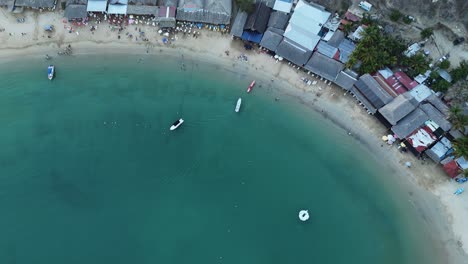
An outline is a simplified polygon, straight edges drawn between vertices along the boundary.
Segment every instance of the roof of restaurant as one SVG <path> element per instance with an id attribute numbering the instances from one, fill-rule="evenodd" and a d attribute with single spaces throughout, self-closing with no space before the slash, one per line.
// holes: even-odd
<path id="1" fill-rule="evenodd" d="M 452 126 L 451 124 L 441 112 L 435 108 L 432 104 L 428 103 L 422 103 L 419 107 L 428 115 L 429 119 L 433 121 L 440 127 L 445 131 L 449 131 L 450 130 Z"/>
<path id="2" fill-rule="evenodd" d="M 246 22 L 244 26 L 244 30 L 247 30 L 256 31 L 260 33 L 264 33 L 266 31 L 268 22 L 270 17 L 270 14 L 272 10 L 268 7 L 263 2 L 261 3 L 257 3 L 256 6 L 255 10 L 252 14 L 248 15 L 247 21 Z"/>
<path id="3" fill-rule="evenodd" d="M 317 52 L 318 52 L 330 58 L 334 58 L 338 50 L 337 48 L 330 45 L 326 42 L 322 40 L 321 40 L 316 47 Z"/>
<path id="4" fill-rule="evenodd" d="M 450 152 L 452 149 L 452 145 L 450 141 L 447 138 L 443 137 L 440 141 L 435 144 L 429 149 L 427 149 L 425 153 L 435 162 L 437 163 L 439 162 L 446 157 L 446 154 Z"/>
<path id="5" fill-rule="evenodd" d="M 107 0 L 88 0 L 87 8 L 87 12 L 105 12 L 107 9 Z"/>
<path id="6" fill-rule="evenodd" d="M 231 33 L 232 35 L 240 38 L 242 36 L 244 28 L 244 26 L 247 20 L 248 16 L 248 15 L 246 12 L 238 10 L 240 11 L 238 12 L 231 27 Z"/>
<path id="7" fill-rule="evenodd" d="M 108 14 L 127 14 L 127 8 L 128 0 L 110 0 L 109 3 L 107 11 Z"/>
<path id="8" fill-rule="evenodd" d="M 350 91 L 356 98 L 359 102 L 363 104 L 368 111 L 373 114 L 374 114 L 378 111 L 377 110 L 367 99 L 356 87 L 356 86 L 353 85 L 350 90 Z"/>
<path id="9" fill-rule="evenodd" d="M 72 5 L 68 5 L 65 9 L 64 16 L 65 17 L 70 20 L 72 19 L 76 19 L 85 18 L 88 16 L 87 10 L 87 6 L 85 5 L 80 5 L 70 4 Z"/>
<path id="10" fill-rule="evenodd" d="M 344 65 L 341 63 L 320 53 L 315 52 L 307 63 L 304 68 L 330 81 L 335 81 L 339 73 L 344 69 Z"/>
<path id="11" fill-rule="evenodd" d="M 150 6 L 156 6 L 158 5 L 158 1 L 156 0 L 128 0 L 128 5 L 133 5 Z"/>
<path id="12" fill-rule="evenodd" d="M 415 130 L 418 128 L 428 120 L 429 118 L 426 113 L 419 108 L 416 108 L 415 110 L 406 116 L 402 119 L 394 126 L 391 129 L 395 134 L 398 138 L 402 139 L 405 138 Z"/>
<path id="13" fill-rule="evenodd" d="M 15 2 L 15 6 L 23 7 L 40 8 L 52 8 L 54 5 L 55 0 L 16 0 Z"/>
<path id="14" fill-rule="evenodd" d="M 127 6 L 127 14 L 140 15 L 152 15 L 156 16 L 157 15 L 159 11 L 159 7 L 155 6 L 145 5 L 136 5 L 132 4 Z"/>
<path id="15" fill-rule="evenodd" d="M 429 102 L 430 103 L 446 117 L 448 118 L 450 114 L 450 110 L 448 106 L 434 93 L 433 93 L 424 100 L 423 103 L 425 102 Z"/>
<path id="16" fill-rule="evenodd" d="M 344 63 L 346 63 L 349 59 L 350 56 L 354 50 L 355 50 L 356 46 L 353 42 L 347 39 L 345 39 L 339 44 L 338 48 L 340 52 L 340 55 L 339 60 Z"/>
<path id="17" fill-rule="evenodd" d="M 350 90 L 354 84 L 357 80 L 357 74 L 349 70 L 343 70 L 345 71 L 341 71 L 336 78 L 335 83 L 342 88 L 346 90 Z"/>
<path id="18" fill-rule="evenodd" d="M 205 20 L 202 22 L 213 24 L 230 24 L 231 15 L 232 11 L 232 1 L 230 0 L 205 0 L 204 12 Z"/>
<path id="19" fill-rule="evenodd" d="M 283 31 L 273 28 L 268 28 L 268 29 L 264 34 L 262 39 L 260 43 L 260 47 L 261 46 L 268 49 L 275 52 L 283 37 L 281 32 Z"/>
<path id="20" fill-rule="evenodd" d="M 287 14 L 282 12 L 274 11 L 272 13 L 271 11 L 270 17 L 268 23 L 268 27 L 271 27 L 283 30 L 285 29 L 289 20 L 290 16 Z"/>
<path id="21" fill-rule="evenodd" d="M 380 109 L 379 111 L 386 120 L 392 125 L 396 125 L 398 121 L 399 121 L 414 110 L 417 106 L 417 101 L 409 95 L 405 94 L 401 94 L 395 98 L 389 103 Z"/>
<path id="22" fill-rule="evenodd" d="M 276 52 L 278 55 L 293 63 L 297 65 L 302 66 L 306 63 L 312 54 L 312 51 L 306 49 L 300 45 L 292 41 L 285 38 L 283 38 L 283 39 L 278 46 Z"/>
<path id="23" fill-rule="evenodd" d="M 379 84 L 372 76 L 368 74 L 363 74 L 359 79 L 355 84 L 355 85 L 360 91 L 374 106 L 374 107 L 378 109 L 382 107 L 393 99 Z"/>

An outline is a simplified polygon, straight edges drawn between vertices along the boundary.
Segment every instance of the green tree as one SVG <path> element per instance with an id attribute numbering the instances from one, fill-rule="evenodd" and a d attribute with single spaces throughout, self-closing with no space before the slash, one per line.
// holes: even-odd
<path id="1" fill-rule="evenodd" d="M 453 142 L 455 153 L 457 156 L 461 156 L 468 157 L 468 136 L 464 136 L 458 139 L 457 139 Z"/>
<path id="2" fill-rule="evenodd" d="M 400 20 L 403 15 L 400 11 L 396 9 L 392 9 L 390 15 L 390 20 L 394 22 L 396 22 Z"/>
<path id="3" fill-rule="evenodd" d="M 351 56 L 346 66 L 350 68 L 358 62 L 362 62 L 359 71 L 361 74 L 373 72 L 385 66 L 396 66 L 398 62 L 398 59 L 404 49 L 404 45 L 397 40 L 389 36 L 383 34 L 377 25 L 371 25 L 364 30 L 362 37 Z"/>
<path id="4" fill-rule="evenodd" d="M 255 10 L 255 7 L 254 0 L 235 0 L 236 3 L 241 10 L 246 12 L 250 14 Z"/>
<path id="5" fill-rule="evenodd" d="M 346 35 L 350 34 L 353 29 L 353 24 L 351 23 L 347 24 L 346 23 L 343 27 L 343 31 L 345 34 Z"/>
<path id="6" fill-rule="evenodd" d="M 451 83 L 450 83 L 445 80 L 441 78 L 440 78 L 431 84 L 431 88 L 436 91 L 442 92 L 446 92 L 451 85 Z"/>
<path id="7" fill-rule="evenodd" d="M 449 119 L 455 129 L 464 129 L 464 127 L 468 125 L 468 116 L 463 113 L 463 109 L 459 106 L 455 106 L 450 108 L 450 114 Z"/>
<path id="8" fill-rule="evenodd" d="M 421 38 L 426 39 L 430 37 L 433 33 L 433 29 L 429 27 L 424 29 L 420 32 Z"/>
<path id="9" fill-rule="evenodd" d="M 468 76 L 468 62 L 464 60 L 462 61 L 461 61 L 459 66 L 451 71 L 450 73 L 452 77 L 454 83 L 459 81 L 462 80 L 466 80 Z"/>
<path id="10" fill-rule="evenodd" d="M 418 75 L 418 74 L 422 74 L 426 72 L 429 68 L 430 60 L 422 54 L 420 54 L 420 53 L 410 57 L 404 56 L 401 57 L 401 61 L 400 62 L 401 66 L 407 67 L 407 73 L 410 77 L 414 77 Z"/>
<path id="11" fill-rule="evenodd" d="M 439 66 L 441 69 L 448 69 L 450 66 L 450 61 L 446 60 L 445 60 L 441 62 Z"/>

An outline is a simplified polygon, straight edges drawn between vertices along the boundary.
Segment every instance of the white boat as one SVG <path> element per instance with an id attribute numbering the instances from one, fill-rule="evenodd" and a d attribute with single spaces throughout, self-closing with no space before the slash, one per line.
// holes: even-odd
<path id="1" fill-rule="evenodd" d="M 240 97 L 237 101 L 236 107 L 235 108 L 235 112 L 239 112 L 241 105 L 242 101 Z"/>
<path id="2" fill-rule="evenodd" d="M 175 121 L 170 128 L 171 131 L 176 129 L 185 121 L 182 119 L 178 119 L 180 120 Z"/>
<path id="3" fill-rule="evenodd" d="M 54 67 L 53 65 L 49 65 L 48 68 L 48 79 L 51 80 L 54 78 Z"/>
<path id="4" fill-rule="evenodd" d="M 307 221 L 308 220 L 310 216 L 309 215 L 308 210 L 301 210 L 299 213 L 299 219 L 304 222 L 305 221 Z"/>

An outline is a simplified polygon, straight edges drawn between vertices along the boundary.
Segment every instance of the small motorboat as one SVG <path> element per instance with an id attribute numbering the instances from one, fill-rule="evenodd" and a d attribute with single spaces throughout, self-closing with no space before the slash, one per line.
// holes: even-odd
<path id="1" fill-rule="evenodd" d="M 240 97 L 237 101 L 236 108 L 235 106 L 235 111 L 236 113 L 239 112 L 241 106 L 242 100 Z"/>
<path id="2" fill-rule="evenodd" d="M 247 93 L 249 93 L 255 85 L 256 81 L 254 79 L 249 86 L 247 90 Z"/>
<path id="3" fill-rule="evenodd" d="M 455 191 L 457 192 L 454 192 L 455 195 L 459 195 L 463 193 L 464 192 L 464 188 L 460 188 Z"/>
<path id="4" fill-rule="evenodd" d="M 175 121 L 170 128 L 171 131 L 176 129 L 185 121 L 182 119 L 178 119 L 180 120 Z"/>
<path id="5" fill-rule="evenodd" d="M 301 210 L 299 213 L 299 219 L 304 222 L 308 220 L 310 216 L 309 215 L 308 210 Z"/>
<path id="6" fill-rule="evenodd" d="M 55 74 L 54 70 L 54 66 L 53 65 L 49 65 L 48 68 L 48 79 L 51 80 L 54 78 L 54 72 Z"/>

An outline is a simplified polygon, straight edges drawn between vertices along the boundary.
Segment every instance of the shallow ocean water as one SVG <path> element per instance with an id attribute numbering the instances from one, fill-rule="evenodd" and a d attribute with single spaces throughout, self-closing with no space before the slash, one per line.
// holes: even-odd
<path id="1" fill-rule="evenodd" d="M 2 87 L 0 91 L 0 211 L 0 263 L 266 263 L 436 263 L 424 229 L 419 227 L 419 221 L 391 183 L 390 174 L 376 159 L 345 133 L 291 98 L 275 102 L 276 91 L 269 83 L 260 81 L 249 95 L 245 91 L 252 78 L 212 64 L 196 62 L 189 57 L 148 56 L 144 57 L 99 55 L 53 60 L 57 68 L 57 77 L 51 82 L 46 79 L 47 62 L 38 60 L 20 61 L 14 65 L 1 65 Z M 299 209 L 309 209 L 311 219 L 304 223 L 298 220 Z M 168 127 L 181 116 L 186 121 L 178 130 L 170 132 Z M 233 112 L 238 97 L 244 99 L 240 113 Z"/>

